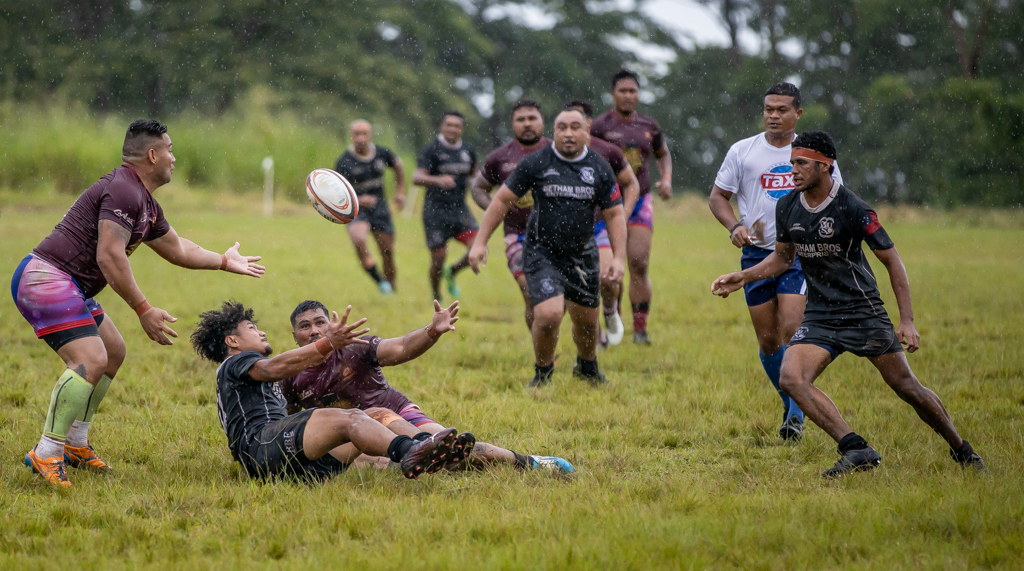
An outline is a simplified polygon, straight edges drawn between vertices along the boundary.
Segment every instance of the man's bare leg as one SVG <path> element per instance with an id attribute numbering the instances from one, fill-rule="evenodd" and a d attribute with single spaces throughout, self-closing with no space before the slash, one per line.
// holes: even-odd
<path id="1" fill-rule="evenodd" d="M 870 358 L 871 362 L 878 370 L 889 387 L 903 400 L 912 406 L 922 420 L 947 441 L 952 450 L 958 450 L 964 442 L 956 430 L 947 411 L 938 396 L 932 391 L 922 385 L 910 369 L 905 353 L 899 352 Z"/>
<path id="2" fill-rule="evenodd" d="M 794 400 L 808 418 L 823 430 L 837 442 L 852 431 L 828 396 L 814 385 L 814 382 L 831 362 L 831 354 L 826 349 L 813 345 L 800 344 L 791 346 L 786 352 L 781 369 L 780 388 Z"/>
<path id="3" fill-rule="evenodd" d="M 515 277 L 515 279 L 523 298 L 524 304 L 524 317 L 528 328 L 532 333 L 532 329 L 534 320 L 534 307 L 528 290 L 525 275 L 521 273 Z"/>
<path id="4" fill-rule="evenodd" d="M 382 260 L 383 271 L 385 279 L 390 283 L 393 291 L 397 289 L 396 279 L 397 277 L 397 271 L 394 256 L 394 236 L 376 230 L 373 234 L 379 249 Z"/>

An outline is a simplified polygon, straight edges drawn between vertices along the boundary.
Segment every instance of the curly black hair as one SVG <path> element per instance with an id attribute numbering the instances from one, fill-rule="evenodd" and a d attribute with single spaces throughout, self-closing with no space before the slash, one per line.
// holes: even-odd
<path id="1" fill-rule="evenodd" d="M 236 333 L 239 325 L 244 321 L 256 322 L 253 309 L 247 308 L 241 303 L 232 299 L 224 302 L 219 310 L 213 310 L 205 312 L 200 315 L 200 320 L 190 337 L 191 342 L 196 352 L 202 357 L 216 363 L 222 362 L 227 357 L 228 347 L 225 342 L 225 337 Z"/>
<path id="2" fill-rule="evenodd" d="M 325 315 L 330 319 L 330 312 L 324 304 L 316 300 L 306 300 L 298 304 L 291 314 L 290 319 L 291 325 L 294 329 L 298 315 L 307 311 L 317 309 L 322 310 Z"/>
<path id="3" fill-rule="evenodd" d="M 802 101 L 801 97 L 801 93 L 798 87 L 791 83 L 787 82 L 781 82 L 773 85 L 765 92 L 764 97 L 769 95 L 792 96 L 793 109 L 800 109 Z"/>
<path id="4" fill-rule="evenodd" d="M 825 156 L 834 160 L 837 159 L 837 152 L 832 138 L 827 132 L 821 131 L 809 131 L 802 133 L 796 137 L 792 143 L 792 148 L 807 148 L 821 153 Z M 834 172 L 834 166 L 830 166 L 829 171 Z"/>
<path id="5" fill-rule="evenodd" d="M 135 120 L 127 129 L 122 149 L 122 155 L 125 157 L 140 157 L 146 154 L 156 141 L 162 140 L 162 135 L 167 132 L 167 127 L 155 120 Z"/>

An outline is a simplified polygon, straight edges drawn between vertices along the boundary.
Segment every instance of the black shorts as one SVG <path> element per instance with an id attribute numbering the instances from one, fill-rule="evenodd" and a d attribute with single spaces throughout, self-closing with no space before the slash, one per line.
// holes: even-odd
<path id="1" fill-rule="evenodd" d="M 832 320 L 812 319 L 805 319 L 792 337 L 789 345 L 806 344 L 816 345 L 829 351 L 833 360 L 844 352 L 849 352 L 861 357 L 874 357 L 903 351 L 891 322 L 887 316 L 877 317 L 853 318 Z"/>
<path id="2" fill-rule="evenodd" d="M 600 269 L 598 249 L 592 241 L 580 256 L 562 256 L 553 254 L 542 246 L 531 244 L 529 238 L 524 248 L 523 259 L 524 271 L 531 300 L 535 306 L 548 299 L 564 295 L 565 299 L 585 307 L 595 308 L 600 306 Z"/>
<path id="3" fill-rule="evenodd" d="M 344 472 L 349 467 L 328 454 L 316 460 L 308 460 L 302 449 L 303 436 L 306 424 L 315 409 L 308 409 L 301 412 L 267 424 L 248 444 L 238 455 L 240 462 L 249 476 L 255 478 L 291 477 L 303 480 L 324 480 Z"/>
<path id="4" fill-rule="evenodd" d="M 424 227 L 427 245 L 430 250 L 444 248 L 449 240 L 456 239 L 469 247 L 476 235 L 478 228 L 477 222 L 465 202 L 458 204 L 429 203 L 424 205 L 423 214 Z"/>
<path id="5" fill-rule="evenodd" d="M 384 197 L 378 197 L 378 201 L 374 207 L 370 208 L 365 208 L 361 206 L 358 215 L 353 222 L 365 222 L 369 224 L 372 232 L 381 232 L 388 235 L 394 235 L 395 232 L 389 207 Z"/>

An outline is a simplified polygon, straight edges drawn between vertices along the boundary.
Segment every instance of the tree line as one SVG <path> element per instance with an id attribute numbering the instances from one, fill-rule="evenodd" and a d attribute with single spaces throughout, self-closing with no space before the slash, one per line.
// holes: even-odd
<path id="1" fill-rule="evenodd" d="M 432 137 L 441 110 L 457 107 L 469 116 L 468 138 L 486 151 L 507 138 L 506 112 L 518 97 L 533 97 L 551 112 L 572 96 L 607 105 L 608 77 L 623 65 L 643 75 L 644 111 L 660 121 L 674 153 L 676 188 L 708 189 L 730 143 L 759 131 L 761 95 L 770 84 L 787 78 L 800 84 L 805 100 L 801 129 L 826 129 L 835 136 L 849 185 L 867 199 L 940 205 L 971 204 L 1018 207 L 1024 200 L 1024 52 L 1024 0 L 700 0 L 718 15 L 730 41 L 726 46 L 693 47 L 664 29 L 636 3 L 594 0 L 385 0 L 358 3 L 317 0 L 233 0 L 217 3 L 188 0 L 0 0 L 0 98 L 8 103 L 79 102 L 95 113 L 166 118 L 185 113 L 219 116 L 244 103 L 253 90 L 272 91 L 281 105 L 308 123 L 340 133 L 354 116 L 370 118 L 410 150 Z M 634 50 L 638 44 L 673 51 L 676 58 L 666 66 L 650 63 Z"/>

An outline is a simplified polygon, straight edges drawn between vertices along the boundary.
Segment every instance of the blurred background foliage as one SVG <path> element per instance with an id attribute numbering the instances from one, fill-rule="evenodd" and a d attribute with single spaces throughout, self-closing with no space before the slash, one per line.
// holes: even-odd
<path id="1" fill-rule="evenodd" d="M 671 142 L 676 190 L 707 191 L 730 144 L 759 131 L 761 95 L 770 84 L 786 79 L 799 83 L 805 99 L 801 130 L 826 129 L 836 138 L 846 182 L 868 200 L 939 205 L 1020 206 L 1024 199 L 1024 0 L 699 0 L 717 14 L 730 40 L 725 46 L 700 46 L 663 28 L 656 12 L 630 0 L 423 0 L 359 2 L 238 0 L 213 3 L 190 0 L 0 0 L 0 186 L 24 192 L 45 188 L 77 193 L 116 164 L 126 122 L 143 115 L 169 122 L 179 161 L 175 179 L 199 187 L 259 189 L 263 156 L 274 155 L 277 180 L 301 180 L 312 167 L 329 165 L 347 142 L 346 125 L 358 116 L 373 120 L 381 141 L 410 153 L 431 138 L 441 110 L 456 107 L 469 115 L 467 138 L 485 152 L 507 139 L 507 110 L 518 97 L 535 97 L 549 113 L 570 97 L 583 97 L 607 106 L 608 77 L 624 64 L 643 75 L 643 111 L 659 120 Z"/>

